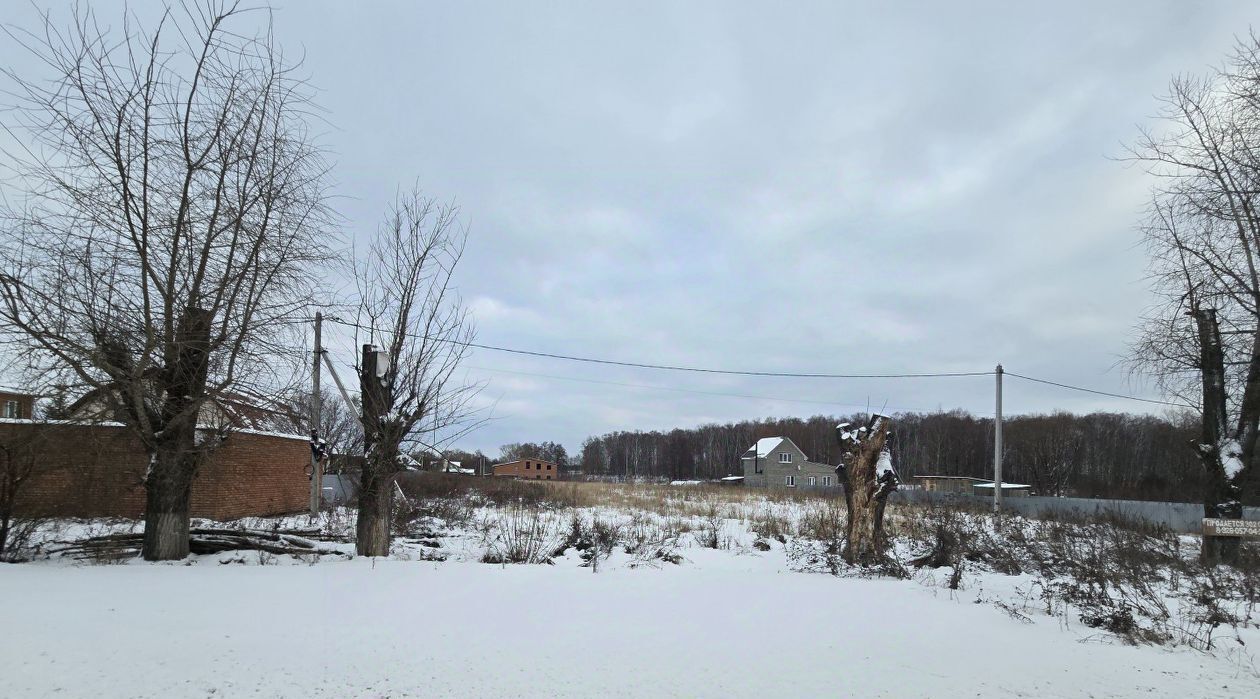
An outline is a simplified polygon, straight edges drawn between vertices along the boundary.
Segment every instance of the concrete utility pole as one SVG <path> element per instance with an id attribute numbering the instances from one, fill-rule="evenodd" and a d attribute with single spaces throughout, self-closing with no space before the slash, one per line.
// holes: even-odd
<path id="1" fill-rule="evenodd" d="M 1000 510 L 1002 503 L 1002 389 L 1003 367 L 998 363 L 995 370 L 996 388 L 995 424 L 994 441 L 995 446 L 994 463 L 994 511 Z"/>
<path id="2" fill-rule="evenodd" d="M 310 513 L 313 517 L 318 514 L 321 505 L 322 475 L 321 469 L 324 446 L 320 432 L 321 418 L 321 371 L 322 339 L 322 313 L 316 311 L 314 323 L 314 351 L 312 369 L 311 434 L 311 472 Z"/>

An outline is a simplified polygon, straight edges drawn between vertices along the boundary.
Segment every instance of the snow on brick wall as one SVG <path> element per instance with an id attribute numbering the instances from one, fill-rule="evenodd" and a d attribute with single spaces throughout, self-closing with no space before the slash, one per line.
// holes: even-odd
<path id="1" fill-rule="evenodd" d="M 138 440 L 124 427 L 78 424 L 7 423 L 0 424 L 0 444 L 9 449 L 15 459 L 31 459 L 36 471 L 20 492 L 17 505 L 19 513 L 40 516 L 110 516 L 141 517 L 146 499 L 141 482 L 148 460 Z M 309 463 L 309 447 L 304 439 L 256 433 L 232 433 L 202 467 L 193 485 L 192 516 L 220 519 L 298 512 L 308 506 L 309 480 L 305 473 Z"/>

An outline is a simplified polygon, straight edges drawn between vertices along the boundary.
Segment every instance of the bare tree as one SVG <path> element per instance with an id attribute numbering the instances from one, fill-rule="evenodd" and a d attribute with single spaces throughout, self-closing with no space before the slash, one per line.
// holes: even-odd
<path id="1" fill-rule="evenodd" d="M 467 354 L 474 335 L 473 324 L 451 281 L 462 254 L 467 232 L 458 223 L 458 209 L 452 205 L 442 205 L 414 190 L 397 198 L 363 258 L 354 266 L 359 300 L 359 327 L 370 333 L 358 370 L 363 407 L 365 454 L 360 486 L 355 550 L 361 555 L 387 556 L 390 542 L 390 519 L 396 474 L 401 470 L 400 458 L 411 447 L 422 447 L 435 451 L 467 432 L 475 423 L 471 401 L 479 386 L 460 383 L 454 373 Z"/>
<path id="2" fill-rule="evenodd" d="M 326 163 L 306 126 L 312 111 L 308 88 L 274 44 L 267 12 L 258 34 L 250 32 L 247 14 L 232 3 L 207 0 L 175 7 L 149 30 L 127 12 L 117 33 L 105 29 L 91 10 L 77 9 L 68 27 L 60 27 L 46 14 L 39 33 L 7 30 L 51 72 L 49 81 L 6 71 L 13 101 L 2 122 L 22 150 L 10 154 L 22 199 L 7 208 L 0 262 L 0 321 L 33 372 L 95 394 L 111 415 L 128 424 L 149 454 L 143 557 L 151 561 L 187 556 L 190 489 L 199 466 L 217 440 L 200 438 L 197 429 L 202 406 L 233 386 L 274 387 L 301 356 L 284 339 L 312 296 L 311 267 L 326 259 Z"/>
<path id="3" fill-rule="evenodd" d="M 1194 444 L 1205 472 L 1204 512 L 1207 517 L 1241 518 L 1243 489 L 1252 471 L 1260 416 L 1260 41 L 1253 35 L 1239 42 L 1227 65 L 1204 78 L 1176 77 L 1163 101 L 1162 131 L 1145 133 L 1132 155 L 1158 178 L 1145 231 L 1159 304 L 1145 321 L 1134 354 L 1138 366 L 1154 375 L 1169 393 L 1199 406 L 1202 417 L 1202 436 Z M 1206 562 L 1233 562 L 1237 555 L 1237 540 L 1205 537 L 1202 556 Z"/>
<path id="4" fill-rule="evenodd" d="M 1030 481 L 1034 491 L 1039 495 L 1062 496 L 1069 485 L 1085 445 L 1085 435 L 1079 420 L 1067 413 L 1057 412 L 1051 415 L 1033 415 L 1010 421 L 1004 453 L 1004 458 L 1011 472 L 1023 473 Z"/>

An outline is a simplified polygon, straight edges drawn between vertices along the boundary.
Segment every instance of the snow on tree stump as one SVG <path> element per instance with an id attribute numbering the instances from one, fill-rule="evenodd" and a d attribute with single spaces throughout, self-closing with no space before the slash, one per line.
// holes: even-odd
<path id="1" fill-rule="evenodd" d="M 885 415 L 872 415 L 869 426 L 852 429 L 848 422 L 837 425 L 837 436 L 844 451 L 841 465 L 837 467 L 837 473 L 844 489 L 848 519 L 844 557 L 849 564 L 867 566 L 888 564 L 886 553 L 886 539 L 883 528 L 883 517 L 888 496 L 898 488 L 899 483 L 888 448 L 889 429 L 892 421 Z"/>

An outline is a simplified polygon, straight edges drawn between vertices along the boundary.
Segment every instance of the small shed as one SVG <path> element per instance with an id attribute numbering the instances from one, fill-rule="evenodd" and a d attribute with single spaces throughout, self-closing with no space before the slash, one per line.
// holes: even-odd
<path id="1" fill-rule="evenodd" d="M 974 494 L 974 486 L 978 484 L 991 483 L 991 481 L 980 478 L 961 476 L 927 475 L 915 476 L 924 491 L 954 493 L 967 495 Z"/>

